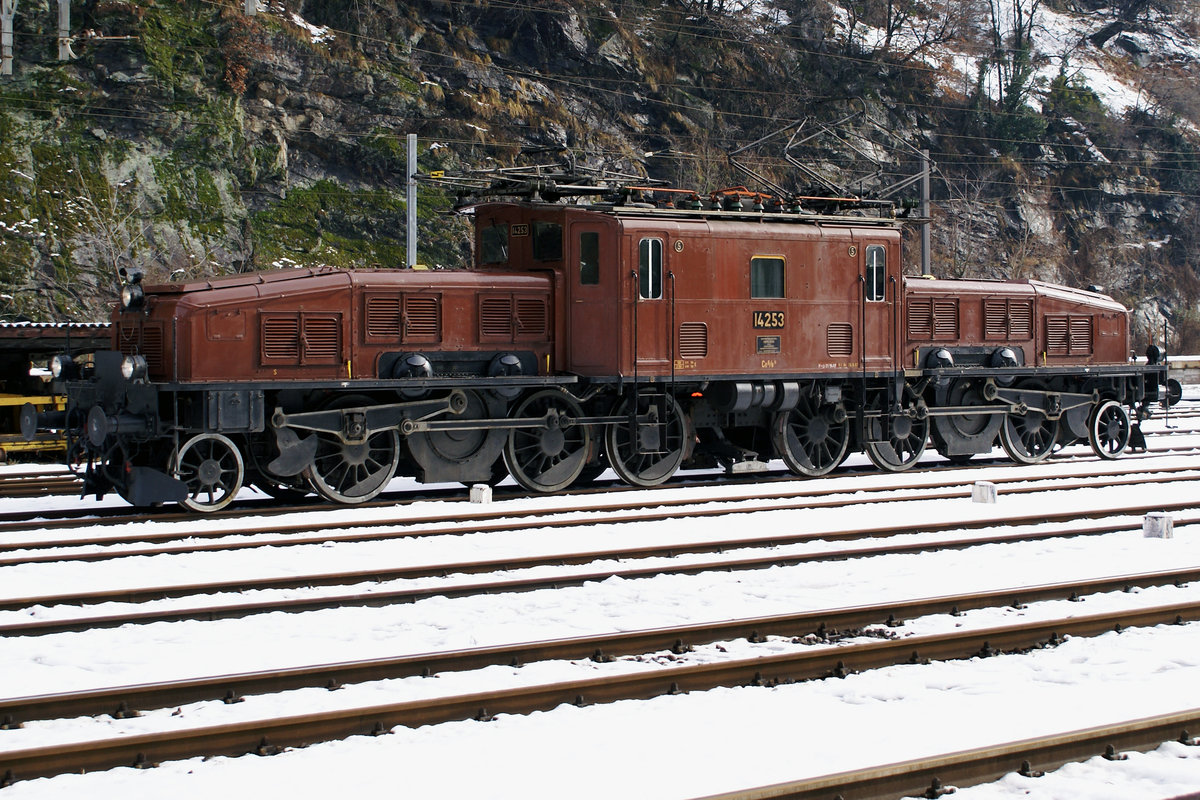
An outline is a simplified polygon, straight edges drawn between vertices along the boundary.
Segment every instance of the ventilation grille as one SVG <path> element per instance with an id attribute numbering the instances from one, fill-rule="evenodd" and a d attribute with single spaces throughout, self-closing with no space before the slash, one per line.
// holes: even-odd
<path id="1" fill-rule="evenodd" d="M 1033 300 L 1011 300 L 1009 306 L 1010 323 L 1009 336 L 1014 339 L 1031 339 L 1033 335 Z"/>
<path id="2" fill-rule="evenodd" d="M 303 319 L 302 356 L 304 363 L 337 363 L 340 359 L 340 319 L 326 316 Z"/>
<path id="3" fill-rule="evenodd" d="M 1046 316 L 1046 353 L 1050 356 L 1088 355 L 1092 353 L 1093 339 L 1092 318 L 1083 316 L 1060 316 Z"/>
<path id="4" fill-rule="evenodd" d="M 959 338 L 959 308 L 957 299 L 938 299 L 933 302 L 933 318 L 932 323 L 934 339 L 945 340 L 955 340 Z"/>
<path id="5" fill-rule="evenodd" d="M 164 347 L 164 336 L 162 327 L 152 324 L 121 324 L 119 331 L 118 350 L 125 355 L 141 355 L 146 359 L 148 372 L 152 374 L 162 374 L 165 370 Z"/>
<path id="6" fill-rule="evenodd" d="M 338 364 L 341 359 L 341 314 L 305 314 L 301 315 L 264 315 L 261 319 L 261 355 L 264 364 Z"/>
<path id="7" fill-rule="evenodd" d="M 985 337 L 991 339 L 1003 339 L 1008 337 L 1008 304 L 1006 300 L 984 300 L 984 329 Z"/>
<path id="8" fill-rule="evenodd" d="M 396 338 L 400 335 L 401 327 L 401 301 L 399 296 L 374 296 L 366 298 L 366 335 L 371 338 Z"/>
<path id="9" fill-rule="evenodd" d="M 1032 337 L 1033 303 L 1031 299 L 989 299 L 984 301 L 984 334 L 987 339 L 1027 340 Z"/>
<path id="10" fill-rule="evenodd" d="M 928 298 L 910 298 L 907 309 L 908 319 L 908 340 L 929 340 L 933 338 L 932 308 L 932 300 Z"/>
<path id="11" fill-rule="evenodd" d="M 480 300 L 480 329 L 481 337 L 511 339 L 513 334 L 512 303 L 511 297 L 487 297 Z"/>
<path id="12" fill-rule="evenodd" d="M 827 329 L 827 354 L 831 357 L 850 357 L 853 352 L 853 330 L 851 325 L 844 323 L 831 323 Z"/>
<path id="13" fill-rule="evenodd" d="M 546 304 L 539 298 L 517 298 L 517 323 L 519 336 L 540 336 L 546 334 L 547 322 Z"/>
<path id="14" fill-rule="evenodd" d="M 679 330 L 679 357 L 686 359 L 706 358 L 708 347 L 707 324 L 700 322 L 687 322 L 681 324 Z"/>
<path id="15" fill-rule="evenodd" d="M 436 296 L 418 296 L 405 298 L 403 323 L 404 339 L 409 340 L 439 341 L 441 332 L 440 317 L 440 298 Z"/>
<path id="16" fill-rule="evenodd" d="M 480 336 L 484 339 L 511 341 L 517 338 L 545 338 L 548 328 L 548 316 L 547 303 L 545 297 L 515 297 L 507 295 L 481 298 L 479 308 Z"/>
<path id="17" fill-rule="evenodd" d="M 295 362 L 299 360 L 299 317 L 283 317 L 274 316 L 262 318 L 262 355 L 264 360 Z"/>

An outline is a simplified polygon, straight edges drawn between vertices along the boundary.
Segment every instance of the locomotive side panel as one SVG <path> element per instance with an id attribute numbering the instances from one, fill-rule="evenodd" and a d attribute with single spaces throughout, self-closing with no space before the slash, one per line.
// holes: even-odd
<path id="1" fill-rule="evenodd" d="M 1034 363 L 1037 295 L 1028 283 L 1013 284 L 995 281 L 910 279 L 906 281 L 903 331 L 904 350 L 900 355 L 901 363 L 910 368 L 945 366 L 943 350 L 952 356 L 954 364 L 961 366 L 1016 366 Z M 1011 350 L 1011 363 L 997 363 L 1004 349 Z"/>
<path id="2" fill-rule="evenodd" d="M 1037 321 L 1039 330 L 1037 339 L 1038 363 L 1048 366 L 1084 364 L 1124 364 L 1129 360 L 1128 311 L 1106 295 L 1030 281 L 1038 296 Z"/>

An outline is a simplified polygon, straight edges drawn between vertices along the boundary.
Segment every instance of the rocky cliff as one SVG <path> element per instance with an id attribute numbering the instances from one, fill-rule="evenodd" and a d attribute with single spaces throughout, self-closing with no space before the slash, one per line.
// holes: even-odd
<path id="1" fill-rule="evenodd" d="M 934 161 L 933 272 L 950 276 L 1040 277 L 1077 285 L 1099 284 L 1137 310 L 1143 339 L 1168 319 L 1174 348 L 1200 348 L 1198 259 L 1200 171 L 1195 0 L 1059 3 L 934 0 L 883 3 L 866 0 L 587 0 L 583 2 L 274 0 L 249 17 L 243 0 L 99 0 L 72 4 L 72 60 L 58 61 L 51 2 L 21 2 L 15 21 L 14 75 L 0 88 L 0 316 L 38 319 L 100 319 L 122 268 L 142 269 L 152 280 L 294 265 L 395 266 L 404 261 L 404 135 L 419 134 L 421 170 L 461 170 L 538 158 L 522 151 L 564 148 L 577 160 L 708 190 L 749 180 L 731 168 L 726 154 L 796 119 L 807 119 L 805 131 L 843 122 L 791 151 L 814 171 L 808 176 L 787 168 L 776 141 L 747 153 L 742 160 L 787 189 L 816 190 L 821 179 L 866 192 L 914 173 L 918 149 L 929 149 Z M 424 186 L 419 203 L 419 261 L 434 268 L 458 268 L 469 260 L 464 227 L 449 215 L 450 197 Z"/>

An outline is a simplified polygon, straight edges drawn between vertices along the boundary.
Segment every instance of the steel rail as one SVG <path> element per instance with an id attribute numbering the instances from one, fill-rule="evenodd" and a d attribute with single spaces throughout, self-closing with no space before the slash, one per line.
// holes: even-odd
<path id="1" fill-rule="evenodd" d="M 601 658 L 684 648 L 743 638 L 758 641 L 767 636 L 805 636 L 813 633 L 829 639 L 842 632 L 880 624 L 895 626 L 908 619 L 1007 605 L 1015 608 L 1031 602 L 1082 598 L 1091 594 L 1167 585 L 1178 586 L 1200 580 L 1200 567 L 1098 578 L 832 609 L 567 638 L 563 639 L 233 674 L 178 681 L 0 699 L 0 719 L 10 725 L 33 720 L 120 713 L 129 714 L 142 710 L 291 689 L 340 685 L 424 674 L 544 661 Z"/>
<path id="2" fill-rule="evenodd" d="M 889 800 L 906 797 L 934 797 L 954 786 L 968 786 L 994 781 L 1010 773 L 1034 776 L 1065 764 L 1103 755 L 1112 758 L 1124 750 L 1149 751 L 1171 740 L 1200 747 L 1200 741 L 1191 734 L 1200 728 L 1200 707 L 1189 710 L 1126 721 L 942 755 L 701 797 L 694 800 L 828 800 L 840 797 L 856 800 Z"/>
<path id="3" fill-rule="evenodd" d="M 74 476 L 33 476 L 15 478 L 11 477 L 0 480 L 0 498 L 10 498 L 33 497 L 67 494 L 82 488 L 82 481 Z"/>
<path id="4" fill-rule="evenodd" d="M 79 511 L 57 510 L 46 512 L 0 512 L 0 521 L 22 523 L 37 519 L 39 528 L 69 527 L 82 521 L 95 526 L 110 526 L 144 521 L 148 518 L 161 522 L 196 520 L 196 514 L 166 509 L 144 509 L 132 514 L 121 507 Z M 237 501 L 228 508 L 204 515 L 205 519 L 237 518 L 249 515 L 276 515 L 315 510 L 339 510 L 345 507 L 313 497 L 299 504 L 283 505 L 268 498 Z M 666 485 L 671 487 L 708 485 L 726 487 L 749 483 L 792 482 L 806 479 L 785 471 L 771 471 L 767 473 L 754 473 L 750 478 L 722 475 L 712 479 L 697 475 L 679 475 Z M 913 475 L 950 470 L 959 472 L 1001 466 L 1021 467 L 1005 457 L 983 457 L 966 464 L 954 465 L 934 462 L 908 470 L 903 474 Z M 1200 450 L 1200 446 L 1154 446 L 1141 453 L 1123 458 L 1121 464 Z M 577 487 L 560 495 L 584 496 L 597 492 L 638 492 L 646 488 L 614 482 L 608 485 Z M 421 494 L 423 499 L 461 499 L 461 492 L 423 489 L 386 492 L 382 496 Z M 854 474 L 884 475 L 874 467 L 842 468 L 826 477 L 847 477 Z M 1076 455 L 1054 455 L 1048 460 L 1052 463 L 1096 461 L 1090 451 Z M 386 499 L 363 504 L 357 508 L 394 507 L 409 501 Z M 514 486 L 497 490 L 515 497 L 531 496 Z"/>
<path id="5" fill-rule="evenodd" d="M 0 637 L 36 636 L 132 624 L 192 620 L 207 621 L 238 618 L 269 612 L 300 612 L 345 607 L 375 607 L 411 602 L 435 596 L 452 597 L 563 588 L 620 577 L 627 580 L 665 575 L 757 569 L 805 563 L 923 552 L 1116 532 L 1137 527 L 1128 523 L 1105 522 L 1068 530 L 1008 533 L 985 538 L 974 537 L 789 555 L 775 553 L 716 561 L 603 570 L 580 573 L 377 591 L 236 603 L 0 624 Z M 110 602 L 140 602 L 174 596 L 191 596 L 203 592 L 336 585 L 366 581 L 466 574 L 550 565 L 657 556 L 672 557 L 685 552 L 709 552 L 748 547 L 765 547 L 815 540 L 839 540 L 902 535 L 949 528 L 975 528 L 1002 525 L 1009 527 L 1116 514 L 1129 515 L 1130 509 L 1081 514 L 1071 512 L 965 523 L 951 522 L 925 528 L 869 528 L 847 531 L 778 535 L 756 540 L 731 540 L 684 545 L 657 546 L 523 559 L 506 559 L 381 570 L 290 576 L 277 579 L 155 587 L 143 590 L 120 589 L 83 594 L 17 598 L 4 601 L 0 609 L 13 610 L 31 607 Z M 1192 500 L 1176 504 L 1137 507 L 1137 513 L 1180 507 L 1193 508 Z M 1200 523 L 1200 517 L 1181 520 L 1180 524 Z"/>
<path id="6" fill-rule="evenodd" d="M 125 765 L 149 766 L 162 761 L 204 756 L 263 753 L 362 734 L 382 734 L 396 726 L 416 726 L 471 719 L 486 720 L 497 714 L 528 714 L 569 704 L 584 705 L 708 690 L 716 687 L 771 686 L 906 663 L 967 658 L 1060 643 L 1064 636 L 1095 636 L 1112 630 L 1200 620 L 1200 601 L 1133 610 L 850 645 L 703 664 L 661 667 L 649 672 L 577 680 L 473 694 L 360 707 L 172 731 L 141 734 L 0 752 L 0 783 L 72 772 L 92 771 Z"/>
<path id="7" fill-rule="evenodd" d="M 520 530 L 530 527 L 528 520 L 559 516 L 564 517 L 539 523 L 540 527 L 568 528 L 588 525 L 665 520 L 678 516 L 671 509 L 752 501 L 796 500 L 771 506 L 739 508 L 688 509 L 689 517 L 706 517 L 774 511 L 839 507 L 847 504 L 846 499 L 818 499 L 855 494 L 854 503 L 904 502 L 969 497 L 972 489 L 959 480 L 920 485 L 827 489 L 806 489 L 759 493 L 753 497 L 665 498 L 650 510 L 619 501 L 585 504 L 571 508 L 514 510 L 501 508 L 463 510 L 411 519 L 398 517 L 350 522 L 343 520 L 324 523 L 302 522 L 277 525 L 204 531 L 143 532 L 91 539 L 19 540 L 0 543 L 0 552 L 21 552 L 18 556 L 0 557 L 0 567 L 67 561 L 84 562 L 170 554 L 232 551 L 255 548 L 382 540 Z M 1009 494 L 1029 494 L 1041 492 L 1200 480 L 1200 468 L 1189 466 L 1159 470 L 1156 474 L 1128 473 L 1094 478 L 1049 476 L 1035 478 L 1001 477 L 991 483 L 1038 483 L 1058 481 L 1061 485 L 1016 487 L 1005 491 Z M 85 550 L 89 547 L 183 540 L 188 543 L 112 550 Z M 195 539 L 227 538 L 238 536 L 262 537 L 243 541 L 194 544 Z M 605 518 L 567 518 L 567 514 L 605 513 Z M 36 555 L 29 550 L 68 550 Z M 910 491 L 920 495 L 880 496 Z M 637 512 L 617 514 L 635 507 Z M 1180 473 L 1197 473 L 1187 478 Z"/>

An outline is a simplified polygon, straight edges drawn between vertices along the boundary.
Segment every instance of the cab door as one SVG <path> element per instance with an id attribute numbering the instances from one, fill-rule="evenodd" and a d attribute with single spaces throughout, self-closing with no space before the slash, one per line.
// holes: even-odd
<path id="1" fill-rule="evenodd" d="M 669 372 L 670 362 L 669 302 L 674 288 L 668 265 L 668 246 L 671 237 L 664 231 L 642 231 L 628 237 L 626 245 L 630 252 L 629 263 L 632 267 L 626 280 L 625 298 L 629 313 L 630 325 L 625 334 L 631 342 L 635 371 L 639 374 L 663 375 Z"/>
<path id="2" fill-rule="evenodd" d="M 616 374 L 619 336 L 618 301 L 622 280 L 618 274 L 616 240 L 610 229 L 596 222 L 574 222 L 570 224 L 566 275 L 568 302 L 569 347 L 567 357 L 569 371 L 587 375 Z"/>
<path id="3" fill-rule="evenodd" d="M 861 307 L 863 334 L 861 368 L 869 372 L 893 371 L 895 365 L 894 356 L 896 341 L 896 314 L 899 283 L 896 276 L 899 268 L 897 251 L 886 239 L 865 238 L 858 240 L 860 275 L 862 290 Z"/>

